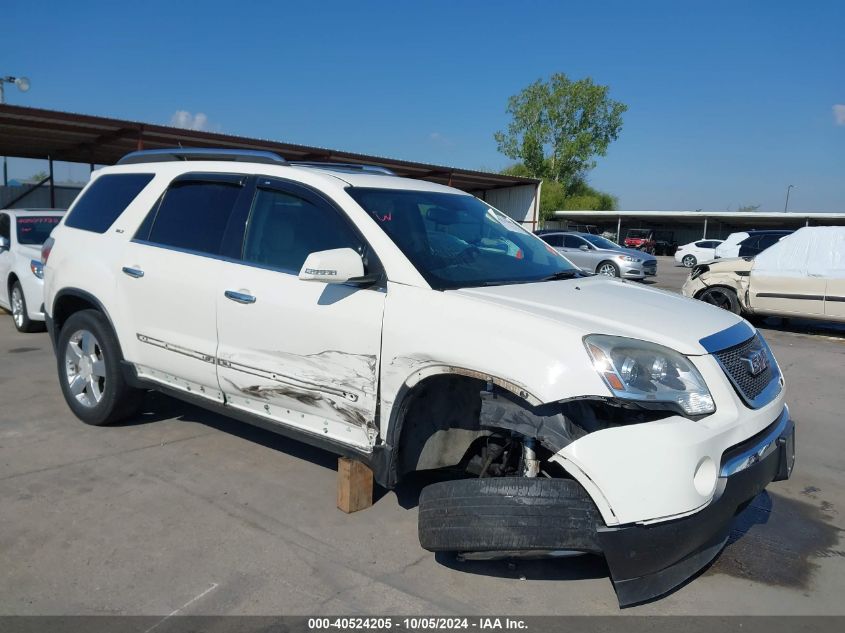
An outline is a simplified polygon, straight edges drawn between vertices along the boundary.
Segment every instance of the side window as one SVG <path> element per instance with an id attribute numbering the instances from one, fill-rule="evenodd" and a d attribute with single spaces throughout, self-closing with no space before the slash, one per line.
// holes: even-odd
<path id="1" fill-rule="evenodd" d="M 547 243 L 552 246 L 557 247 L 563 247 L 563 236 L 559 235 L 544 235 L 540 237 Z"/>
<path id="2" fill-rule="evenodd" d="M 575 236 L 569 235 L 565 235 L 563 245 L 567 248 L 571 248 L 578 249 L 581 245 L 584 242 Z"/>
<path id="3" fill-rule="evenodd" d="M 706 241 L 700 241 L 695 243 L 696 248 L 710 248 L 710 242 Z"/>
<path id="4" fill-rule="evenodd" d="M 104 233 L 153 178 L 154 174 L 111 174 L 101 176 L 95 180 L 82 196 L 76 201 L 65 222 L 65 226 L 100 233 Z"/>
<path id="5" fill-rule="evenodd" d="M 209 254 L 218 254 L 228 221 L 238 196 L 243 191 L 239 181 L 230 182 L 210 182 L 186 180 L 173 183 L 163 196 L 162 200 L 143 223 L 136 238 L 145 239 L 155 244 Z M 147 228 L 150 234 L 145 235 Z"/>
<path id="6" fill-rule="evenodd" d="M 11 233 L 11 229 L 10 216 L 7 214 L 0 214 L 0 237 L 6 238 L 6 240 L 10 241 Z"/>
<path id="7" fill-rule="evenodd" d="M 312 252 L 347 247 L 361 253 L 363 248 L 361 241 L 336 210 L 327 205 L 317 204 L 293 194 L 271 189 L 258 189 L 248 221 L 245 238 L 243 259 L 247 262 L 258 264 L 291 273 L 298 274 L 307 256 Z"/>

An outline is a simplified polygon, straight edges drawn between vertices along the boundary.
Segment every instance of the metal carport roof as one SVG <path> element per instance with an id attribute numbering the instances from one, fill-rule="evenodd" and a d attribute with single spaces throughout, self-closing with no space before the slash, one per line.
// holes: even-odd
<path id="1" fill-rule="evenodd" d="M 405 177 L 417 178 L 449 185 L 473 193 L 523 185 L 539 185 L 540 180 L 369 155 L 317 147 L 203 131 L 198 131 L 147 123 L 4 104 L 0 104 L 0 155 L 106 165 L 113 164 L 124 155 L 134 150 L 182 147 L 207 147 L 267 150 L 276 152 L 288 160 L 364 163 L 384 166 Z"/>

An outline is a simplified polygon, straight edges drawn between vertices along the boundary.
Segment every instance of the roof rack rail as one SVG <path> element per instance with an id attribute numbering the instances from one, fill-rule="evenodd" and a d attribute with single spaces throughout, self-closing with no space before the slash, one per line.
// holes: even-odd
<path id="1" fill-rule="evenodd" d="M 286 164 L 292 166 L 323 169 L 336 171 L 359 172 L 396 176 L 396 173 L 389 168 L 378 165 L 351 163 L 329 162 L 291 161 Z"/>
<path id="2" fill-rule="evenodd" d="M 273 152 L 257 150 L 224 149 L 208 148 L 170 148 L 166 149 L 141 150 L 129 153 L 122 157 L 117 163 L 118 165 L 195 160 L 248 162 L 268 164 L 282 164 L 287 163 L 281 156 Z"/>

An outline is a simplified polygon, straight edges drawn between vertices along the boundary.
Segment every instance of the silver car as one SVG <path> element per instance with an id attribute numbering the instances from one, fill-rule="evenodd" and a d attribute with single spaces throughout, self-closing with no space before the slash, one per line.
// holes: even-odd
<path id="1" fill-rule="evenodd" d="M 584 271 L 605 275 L 633 279 L 639 279 L 656 275 L 657 269 L 656 257 L 641 251 L 625 248 L 605 238 L 594 234 L 571 232 L 544 232 L 538 236 Z"/>

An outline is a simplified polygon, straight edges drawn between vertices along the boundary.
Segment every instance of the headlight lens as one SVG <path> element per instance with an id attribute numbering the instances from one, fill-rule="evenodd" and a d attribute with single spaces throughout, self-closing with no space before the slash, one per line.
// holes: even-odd
<path id="1" fill-rule="evenodd" d="M 640 262 L 641 260 L 637 258 L 631 256 L 625 255 L 621 255 L 617 256 L 617 258 L 623 261 L 634 262 Z"/>
<path id="2" fill-rule="evenodd" d="M 43 279 L 43 266 L 40 261 L 36 260 L 31 260 L 30 265 L 31 271 L 38 279 Z"/>
<path id="3" fill-rule="evenodd" d="M 658 403 L 676 403 L 689 415 L 711 414 L 715 409 L 712 397 L 700 373 L 686 357 L 671 349 L 648 342 L 628 338 L 604 335 L 591 335 L 584 338 L 585 345 L 595 368 L 615 396 L 621 399 Z"/>

